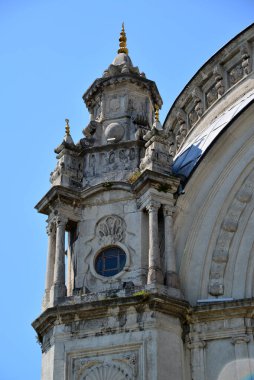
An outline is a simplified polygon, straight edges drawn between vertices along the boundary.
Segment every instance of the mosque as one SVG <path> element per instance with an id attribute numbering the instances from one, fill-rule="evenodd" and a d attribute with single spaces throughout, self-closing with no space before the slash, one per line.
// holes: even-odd
<path id="1" fill-rule="evenodd" d="M 48 250 L 45 289 L 41 315 L 32 323 L 42 347 L 42 380 L 251 380 L 254 376 L 254 110 L 254 23 L 230 41 L 206 62 L 186 85 L 169 110 L 165 122 L 161 125 L 159 116 L 162 100 L 156 84 L 133 64 L 128 54 L 126 33 L 123 25 L 119 40 L 119 50 L 114 60 L 99 78 L 95 80 L 82 96 L 91 117 L 76 144 L 72 138 L 68 118 L 63 140 L 55 150 L 57 161 L 54 171 L 50 174 L 51 188 L 36 206 L 37 212 L 47 215 Z"/>

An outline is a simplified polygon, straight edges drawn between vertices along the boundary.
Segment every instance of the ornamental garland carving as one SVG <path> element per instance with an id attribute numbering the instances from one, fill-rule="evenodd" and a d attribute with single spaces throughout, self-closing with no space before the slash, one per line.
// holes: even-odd
<path id="1" fill-rule="evenodd" d="M 124 241 L 126 233 L 126 224 L 123 219 L 116 215 L 110 215 L 112 216 L 107 216 L 101 219 L 97 225 L 96 228 L 96 234 L 99 238 L 104 244 L 109 243 L 113 243 L 120 242 Z"/>

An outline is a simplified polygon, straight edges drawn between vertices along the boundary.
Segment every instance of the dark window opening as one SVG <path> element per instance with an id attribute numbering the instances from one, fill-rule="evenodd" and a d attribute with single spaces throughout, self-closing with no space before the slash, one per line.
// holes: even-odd
<path id="1" fill-rule="evenodd" d="M 97 273 L 101 275 L 106 277 L 110 277 L 115 275 L 122 271 L 126 263 L 126 255 L 124 251 L 120 248 L 118 247 L 110 247 L 101 252 L 97 257 L 95 263 L 95 269 Z"/>

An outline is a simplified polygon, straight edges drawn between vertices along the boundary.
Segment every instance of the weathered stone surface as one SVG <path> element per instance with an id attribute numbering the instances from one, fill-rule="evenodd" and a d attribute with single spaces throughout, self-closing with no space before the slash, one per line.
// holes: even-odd
<path id="1" fill-rule="evenodd" d="M 79 142 L 75 144 L 72 139 L 68 120 L 63 141 L 56 149 L 58 163 L 51 177 L 52 187 L 36 206 L 37 210 L 47 216 L 49 241 L 43 312 L 33 323 L 42 348 L 42 380 L 142 379 L 161 380 L 221 380 L 228 362 L 232 362 L 236 370 L 231 378 L 243 378 L 243 367 L 238 364 L 245 359 L 245 370 L 252 371 L 251 360 L 254 355 L 253 293 L 254 263 L 254 210 L 253 193 L 254 185 L 253 162 L 254 153 L 253 114 L 253 55 L 254 25 L 234 39 L 207 62 L 189 83 L 174 103 L 163 128 L 160 123 L 158 112 L 162 102 L 155 83 L 147 79 L 132 62 L 127 52 L 124 26 L 121 33 L 119 53 L 103 75 L 92 84 L 83 97 L 90 113 L 90 120 Z M 187 180 L 172 174 L 173 156 L 186 148 L 186 157 L 192 159 L 193 141 L 201 136 L 206 141 L 207 150 Z M 228 111 L 233 116 L 222 132 L 214 138 L 211 123 L 217 120 L 225 122 Z"/>

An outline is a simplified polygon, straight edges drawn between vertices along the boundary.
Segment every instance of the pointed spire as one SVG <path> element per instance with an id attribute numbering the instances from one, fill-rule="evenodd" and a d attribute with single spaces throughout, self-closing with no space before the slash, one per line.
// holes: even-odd
<path id="1" fill-rule="evenodd" d="M 66 124 L 65 128 L 65 132 L 68 137 L 70 134 L 70 132 L 69 119 L 65 119 Z"/>
<path id="2" fill-rule="evenodd" d="M 124 23 L 122 23 L 122 29 L 120 33 L 119 42 L 119 46 L 118 53 L 123 53 L 128 54 L 127 43 L 126 45 L 127 39 L 124 27 Z"/>
<path id="3" fill-rule="evenodd" d="M 74 145 L 74 143 L 70 133 L 69 119 L 65 119 L 66 124 L 65 127 L 65 134 L 64 139 L 63 141 L 68 144 L 70 145 Z"/>

